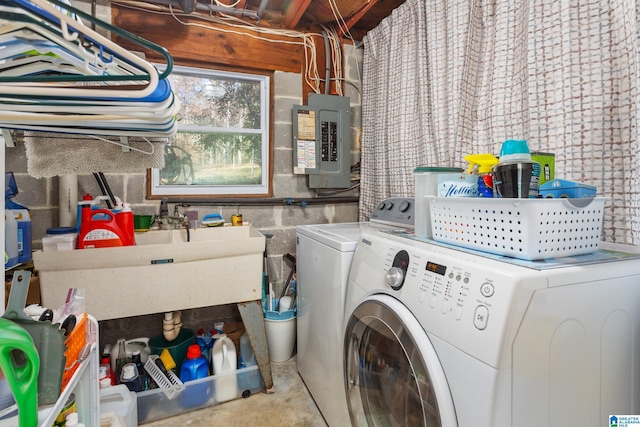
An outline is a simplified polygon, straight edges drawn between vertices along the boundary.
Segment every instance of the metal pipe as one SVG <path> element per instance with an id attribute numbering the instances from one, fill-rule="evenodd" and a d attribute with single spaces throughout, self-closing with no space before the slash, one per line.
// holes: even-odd
<path id="1" fill-rule="evenodd" d="M 217 12 L 226 14 L 239 16 L 259 20 L 260 18 L 258 12 L 246 9 L 232 8 L 226 8 L 210 4 L 204 4 L 197 1 L 195 7 L 197 10 L 201 10 L 209 12 Z M 180 6 L 180 3 L 176 0 L 144 0 L 149 3 L 154 4 L 169 5 L 176 6 Z M 267 0 L 263 0 L 264 4 Z M 263 3 L 259 6 L 262 7 Z M 266 9 L 266 4 L 264 6 Z"/>
<path id="2" fill-rule="evenodd" d="M 323 37 L 325 49 L 325 88 L 324 93 L 327 94 L 329 93 L 330 81 L 330 70 L 331 62 L 330 51 L 330 47 L 329 40 L 327 32 L 323 29 L 321 33 Z M 338 82 L 335 83 L 338 84 Z"/>
<path id="3" fill-rule="evenodd" d="M 303 199 L 289 198 L 221 198 L 209 199 L 171 198 L 168 199 L 168 203 L 176 204 L 184 206 L 267 206 L 276 206 L 283 205 L 287 206 L 331 204 L 358 203 L 360 197 L 324 197 Z"/>
<path id="4" fill-rule="evenodd" d="M 269 0 L 262 0 L 257 12 L 258 19 L 260 19 L 262 16 L 269 2 Z"/>

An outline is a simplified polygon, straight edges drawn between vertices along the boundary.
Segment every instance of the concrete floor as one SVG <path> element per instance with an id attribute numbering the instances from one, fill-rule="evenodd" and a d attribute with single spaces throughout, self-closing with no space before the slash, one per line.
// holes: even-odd
<path id="1" fill-rule="evenodd" d="M 169 418 L 142 424 L 146 427 L 175 427 L 179 426 L 202 427 L 216 426 L 239 427 L 328 427 L 297 372 L 296 356 L 287 361 L 279 363 L 271 362 L 275 393 L 268 394 L 264 392 L 255 394 L 245 399 L 238 399 Z"/>

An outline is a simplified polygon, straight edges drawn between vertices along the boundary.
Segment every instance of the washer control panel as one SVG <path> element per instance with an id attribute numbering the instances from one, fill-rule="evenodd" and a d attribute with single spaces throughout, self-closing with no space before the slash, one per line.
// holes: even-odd
<path id="1" fill-rule="evenodd" d="M 400 197 L 398 198 L 390 198 L 383 201 L 378 204 L 370 216 L 370 221 L 373 222 L 388 224 L 401 226 L 407 228 L 413 228 L 414 224 L 414 198 Z"/>
<path id="2" fill-rule="evenodd" d="M 367 293 L 384 292 L 398 299 L 415 315 L 426 331 L 494 366 L 498 366 L 508 359 L 505 339 L 509 337 L 517 316 L 522 316 L 534 289 L 546 287 L 547 280 L 534 270 L 512 266 L 482 257 L 447 248 L 407 239 L 385 237 L 385 232 L 374 234 L 363 234 L 352 264 L 365 263 L 369 271 L 361 266 L 352 270 L 350 279 Z M 412 241 L 410 244 L 401 244 L 402 240 Z M 380 272 L 379 280 L 375 278 L 376 271 Z"/>

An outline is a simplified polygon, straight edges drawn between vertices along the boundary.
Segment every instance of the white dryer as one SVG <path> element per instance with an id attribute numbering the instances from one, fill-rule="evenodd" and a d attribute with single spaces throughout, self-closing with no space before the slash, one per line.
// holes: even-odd
<path id="1" fill-rule="evenodd" d="M 343 370 L 342 353 L 345 299 L 348 274 L 355 249 L 363 231 L 370 229 L 392 229 L 396 227 L 412 227 L 414 218 L 413 198 L 393 198 L 381 202 L 372 214 L 370 222 L 321 224 L 298 226 L 296 256 L 298 304 L 297 319 L 297 364 L 300 375 L 328 425 L 332 427 L 343 427 L 350 424 L 343 383 Z"/>
<path id="2" fill-rule="evenodd" d="M 537 262 L 523 261 L 427 242 L 408 233 L 369 230 L 363 233 L 352 262 L 347 293 L 344 340 L 345 386 L 351 420 L 355 426 L 534 427 L 561 426 L 601 427 L 608 424 L 609 415 L 640 414 L 640 254 L 603 250 L 591 254 Z"/>

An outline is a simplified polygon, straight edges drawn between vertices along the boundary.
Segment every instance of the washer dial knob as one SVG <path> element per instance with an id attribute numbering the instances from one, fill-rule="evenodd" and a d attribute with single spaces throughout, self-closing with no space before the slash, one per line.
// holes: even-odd
<path id="1" fill-rule="evenodd" d="M 388 285 L 397 291 L 402 286 L 404 279 L 404 272 L 401 268 L 397 267 L 392 267 L 387 271 L 385 279 Z"/>
<path id="2" fill-rule="evenodd" d="M 403 285 L 409 263 L 409 255 L 407 251 L 403 250 L 397 252 L 394 258 L 393 263 L 391 267 L 387 272 L 385 278 L 387 283 L 392 289 L 397 290 L 401 289 Z"/>

